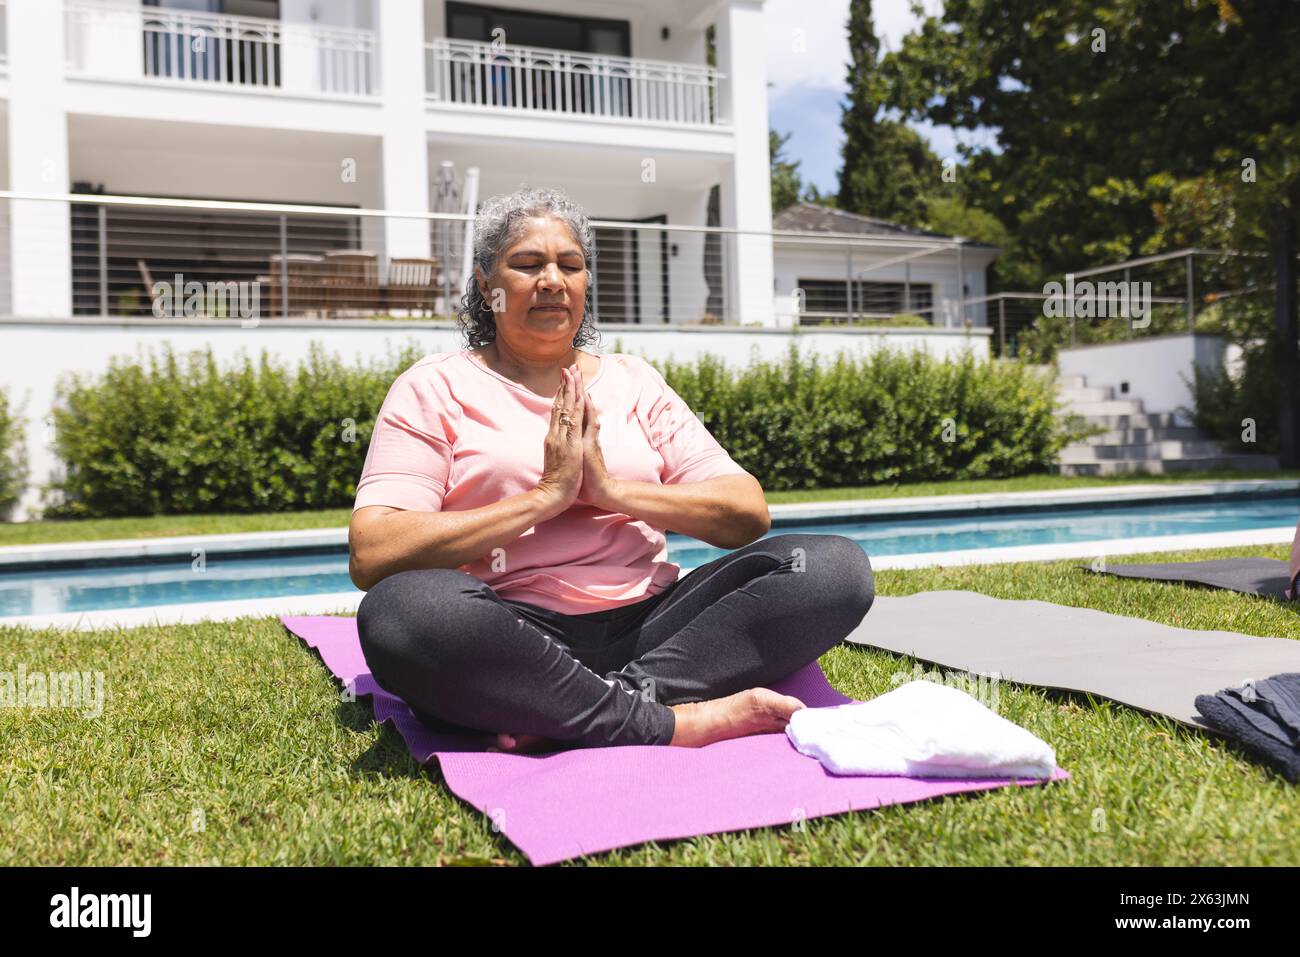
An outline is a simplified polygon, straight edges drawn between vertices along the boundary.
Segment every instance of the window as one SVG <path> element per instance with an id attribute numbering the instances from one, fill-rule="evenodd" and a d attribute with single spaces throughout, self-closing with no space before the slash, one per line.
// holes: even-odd
<path id="1" fill-rule="evenodd" d="M 567 16 L 454 2 L 447 3 L 447 30 L 449 38 L 491 42 L 493 29 L 502 28 L 506 45 L 522 45 L 606 55 L 630 56 L 630 26 L 628 21 L 586 17 Z"/>
<path id="2" fill-rule="evenodd" d="M 669 323 L 668 306 L 670 301 L 668 235 L 666 230 L 651 231 L 609 227 L 593 227 L 596 250 L 593 295 L 597 320 L 602 323 Z M 666 213 L 631 222 L 667 223 Z M 645 263 L 643 286 L 642 252 L 647 253 L 650 261 Z M 654 274 L 656 257 L 658 261 L 658 284 Z"/>
<path id="3" fill-rule="evenodd" d="M 451 73 L 449 94 L 453 102 L 475 102 L 493 105 L 615 116 L 631 116 L 631 79 L 620 75 L 606 76 L 603 70 L 592 70 L 584 64 L 572 70 L 562 63 L 520 67 L 502 58 L 494 58 L 493 64 L 467 72 L 461 64 Z M 447 38 L 489 43 L 494 40 L 493 31 L 501 30 L 506 46 L 532 47 L 600 56 L 630 57 L 630 26 L 628 21 L 559 15 L 451 2 L 447 4 Z"/>
<path id="4" fill-rule="evenodd" d="M 853 286 L 853 302 L 848 302 L 848 283 L 843 279 L 817 279 L 800 277 L 797 285 L 804 293 L 803 312 L 811 317 L 847 317 L 851 314 L 863 318 L 888 318 L 901 313 L 929 314 L 933 307 L 931 284 L 855 280 Z"/>
<path id="5" fill-rule="evenodd" d="M 209 19 L 210 15 L 225 15 L 278 21 L 281 9 L 278 0 L 145 0 L 142 19 L 143 41 L 143 71 L 146 76 L 277 88 L 280 84 L 280 46 L 275 37 L 276 24 L 268 23 L 266 29 L 228 31 Z"/>

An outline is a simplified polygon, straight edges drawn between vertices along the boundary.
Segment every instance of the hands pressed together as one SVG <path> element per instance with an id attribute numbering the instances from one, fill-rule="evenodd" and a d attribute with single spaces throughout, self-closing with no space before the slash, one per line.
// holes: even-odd
<path id="1" fill-rule="evenodd" d="M 617 481 L 608 473 L 599 444 L 600 425 L 595 407 L 585 389 L 581 371 L 576 363 L 562 370 L 561 385 L 553 404 L 550 422 L 544 445 L 545 454 L 543 472 L 537 487 L 555 498 L 558 505 L 567 508 L 576 503 L 615 511 Z"/>

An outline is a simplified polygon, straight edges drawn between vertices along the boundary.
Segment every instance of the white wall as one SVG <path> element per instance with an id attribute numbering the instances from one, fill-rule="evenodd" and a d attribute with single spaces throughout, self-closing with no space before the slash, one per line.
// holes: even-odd
<path id="1" fill-rule="evenodd" d="M 382 208 L 380 138 L 327 133 L 303 133 L 195 123 L 182 124 L 73 115 L 68 120 L 70 180 L 102 184 L 108 193 L 143 196 L 186 196 L 274 203 L 335 204 Z M 346 180 L 342 174 L 344 159 L 356 160 L 356 181 Z"/>
<path id="2" fill-rule="evenodd" d="M 287 24 L 311 24 L 368 29 L 374 28 L 372 0 L 280 0 L 280 22 Z"/>
<path id="3" fill-rule="evenodd" d="M 39 501 L 35 486 L 50 481 L 60 465 L 52 452 L 53 431 L 47 425 L 58 379 L 67 371 L 96 376 L 108 368 L 110 358 L 158 351 L 168 341 L 179 354 L 210 346 L 221 365 L 243 353 L 255 357 L 264 350 L 281 361 L 296 364 L 306 358 L 312 341 L 347 361 L 381 359 L 412 340 L 423 353 L 453 351 L 464 347 L 458 327 L 444 323 L 344 322 L 319 323 L 278 320 L 245 330 L 237 322 L 141 320 L 129 322 L 88 319 L 34 323 L 0 319 L 0 382 L 9 388 L 11 402 L 25 406 L 31 487 L 24 496 L 13 519 L 26 520 Z M 774 329 L 684 329 L 668 327 L 608 326 L 601 328 L 601 343 L 591 351 L 613 352 L 616 340 L 621 340 L 621 351 L 657 360 L 672 358 L 686 362 L 703 353 L 717 355 L 734 368 L 747 365 L 753 356 L 779 360 L 794 338 L 803 354 L 816 353 L 830 358 L 841 352 L 862 356 L 880 348 L 922 349 L 940 358 L 971 352 L 981 357 L 989 356 L 988 330 L 964 333 L 935 330 L 808 330 L 795 335 Z"/>
<path id="4" fill-rule="evenodd" d="M 1219 336 L 1180 334 L 1145 338 L 1117 343 L 1093 345 L 1059 350 L 1059 368 L 1062 375 L 1083 375 L 1088 387 L 1113 388 L 1117 399 L 1140 399 L 1148 413 L 1177 413 L 1180 407 L 1192 409 L 1195 401 L 1189 383 L 1193 382 L 1193 365 L 1199 365 L 1207 371 L 1217 371 L 1225 361 L 1225 341 Z M 1192 424 L 1187 417 L 1178 415 L 1182 424 Z M 1126 382 L 1128 393 L 1120 392 Z"/>
<path id="5" fill-rule="evenodd" d="M 814 245 L 798 241 L 783 241 L 779 236 L 774 242 L 775 288 L 775 311 L 779 322 L 788 323 L 793 315 L 792 295 L 800 278 L 823 279 L 844 282 L 849 264 L 844 246 L 830 244 Z M 936 326 L 961 325 L 957 276 L 958 262 L 955 252 L 946 250 L 937 251 L 910 261 L 910 282 L 915 285 L 930 284 L 934 312 L 928 316 Z M 917 250 L 915 246 L 875 247 L 862 245 L 852 248 L 852 275 L 864 282 L 904 282 L 908 277 L 908 265 L 901 262 L 870 268 L 874 265 Z M 983 297 L 986 291 L 985 272 L 995 255 L 988 251 L 968 249 L 964 252 L 962 266 L 967 286 L 966 299 Z M 977 327 L 988 326 L 985 303 L 966 305 L 966 317 Z"/>

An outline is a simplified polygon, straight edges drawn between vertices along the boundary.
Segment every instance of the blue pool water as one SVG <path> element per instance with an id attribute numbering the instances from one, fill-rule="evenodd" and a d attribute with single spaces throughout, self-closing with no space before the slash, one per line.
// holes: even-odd
<path id="1" fill-rule="evenodd" d="M 1152 504 L 1100 507 L 1086 511 L 1062 509 L 977 516 L 909 518 L 897 517 L 774 529 L 770 534 L 809 532 L 843 535 L 858 541 L 871 556 L 878 556 L 1257 529 L 1294 525 L 1300 512 L 1300 500 L 1290 497 L 1189 504 Z M 193 572 L 188 556 L 172 564 L 142 564 L 0 573 L 0 617 L 213 601 L 346 592 L 355 591 L 347 572 L 347 554 L 247 559 L 209 558 L 205 571 Z M 725 551 L 676 535 L 669 537 L 669 559 L 688 570 L 723 555 Z"/>

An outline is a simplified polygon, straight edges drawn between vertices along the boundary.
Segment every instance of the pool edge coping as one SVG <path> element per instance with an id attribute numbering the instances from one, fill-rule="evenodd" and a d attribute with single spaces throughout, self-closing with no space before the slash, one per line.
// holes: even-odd
<path id="1" fill-rule="evenodd" d="M 1186 551 L 1239 546 L 1290 543 L 1295 529 L 1289 526 L 1264 529 L 1049 544 L 872 557 L 872 568 L 877 571 L 1078 559 L 1104 560 L 1109 556 Z M 192 603 L 92 611 L 55 613 L 0 618 L 0 627 L 20 627 L 38 630 L 89 631 L 227 621 L 242 618 L 293 615 L 323 615 L 355 612 L 365 593 L 352 592 Z M 682 569 L 682 577 L 693 569 Z"/>
<path id="2" fill-rule="evenodd" d="M 1041 509 L 1102 503 L 1172 501 L 1202 498 L 1235 498 L 1300 492 L 1300 479 L 1250 479 L 1138 484 L 1110 487 L 982 493 L 778 504 L 769 506 L 774 528 L 792 524 L 826 522 L 857 517 L 909 516 L 914 517 L 988 513 L 1019 508 Z M 184 557 L 187 561 L 201 554 L 251 557 L 282 553 L 334 550 L 348 543 L 347 527 L 125 539 L 111 539 L 8 546 L 0 546 L 0 572 L 38 570 L 52 566 L 80 563 L 122 563 Z"/>

